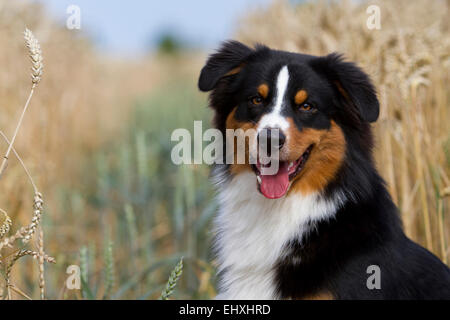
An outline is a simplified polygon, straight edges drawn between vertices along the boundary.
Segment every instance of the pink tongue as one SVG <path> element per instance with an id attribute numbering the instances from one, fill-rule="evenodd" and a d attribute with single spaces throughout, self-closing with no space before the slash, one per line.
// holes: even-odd
<path id="1" fill-rule="evenodd" d="M 285 195 L 288 189 L 289 183 L 289 179 L 288 162 L 279 162 L 279 169 L 276 175 L 260 175 L 261 179 L 260 189 L 263 195 L 267 198 L 272 199 L 276 199 L 281 197 Z"/>

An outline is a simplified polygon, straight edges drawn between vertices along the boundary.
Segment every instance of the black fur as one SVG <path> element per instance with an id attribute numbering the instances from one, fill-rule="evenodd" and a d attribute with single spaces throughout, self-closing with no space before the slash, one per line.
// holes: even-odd
<path id="1" fill-rule="evenodd" d="M 297 114 L 294 107 L 285 110 L 287 116 L 292 116 L 299 130 L 306 127 L 321 129 L 329 127 L 331 119 L 344 131 L 347 146 L 344 163 L 333 181 L 329 183 L 324 192 L 324 197 L 330 197 L 337 192 L 343 192 L 348 200 L 338 211 L 333 219 L 315 224 L 304 240 L 294 239 L 286 246 L 287 254 L 277 262 L 276 279 L 281 298 L 302 298 L 323 292 L 330 292 L 336 299 L 450 299 L 450 269 L 430 252 L 411 241 L 404 235 L 397 210 L 375 168 L 372 155 L 373 139 L 369 123 L 377 120 L 379 113 L 379 105 L 374 88 L 368 76 L 353 63 L 343 61 L 342 57 L 336 54 L 320 57 L 272 50 L 262 45 L 252 49 L 236 41 L 225 42 L 219 51 L 210 57 L 200 76 L 199 87 L 202 91 L 214 90 L 210 96 L 210 105 L 215 111 L 214 125 L 224 132 L 226 119 L 233 108 L 237 106 L 236 118 L 243 121 L 257 122 L 264 113 L 270 111 L 263 108 L 254 109 L 247 102 L 261 82 L 274 83 L 275 73 L 282 65 L 289 65 L 289 71 L 298 87 L 288 88 L 290 94 L 301 88 L 307 88 L 308 101 L 317 106 L 318 113 L 307 116 Z M 367 289 L 366 282 L 369 275 L 366 271 L 371 264 L 381 268 L 381 289 Z M 243 68 L 236 75 L 224 76 L 235 67 Z"/>
<path id="2" fill-rule="evenodd" d="M 334 53 L 333 54 L 313 60 L 311 64 L 313 68 L 327 78 L 330 82 L 341 86 L 345 93 L 347 93 L 350 99 L 350 104 L 356 106 L 357 111 L 364 121 L 373 122 L 377 120 L 379 115 L 379 104 L 375 90 L 368 76 L 353 63 L 344 61 L 341 55 Z"/>
<path id="3" fill-rule="evenodd" d="M 239 42 L 235 41 L 230 41 L 224 43 L 219 51 L 211 56 L 207 63 L 202 70 L 201 73 L 198 84 L 200 90 L 205 91 L 210 91 L 215 87 L 220 78 L 224 76 L 228 72 L 237 67 L 252 53 L 251 49 Z"/>

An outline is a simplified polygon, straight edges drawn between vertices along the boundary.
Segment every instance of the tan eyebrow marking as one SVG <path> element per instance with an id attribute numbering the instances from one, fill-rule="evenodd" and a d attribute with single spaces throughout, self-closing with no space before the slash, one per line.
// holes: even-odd
<path id="1" fill-rule="evenodd" d="M 307 100 L 308 95 L 306 91 L 302 89 L 297 92 L 295 96 L 295 102 L 296 104 L 300 104 Z"/>
<path id="2" fill-rule="evenodd" d="M 269 88 L 267 84 L 261 84 L 258 88 L 257 90 L 258 92 L 264 99 L 267 98 L 269 92 Z"/>

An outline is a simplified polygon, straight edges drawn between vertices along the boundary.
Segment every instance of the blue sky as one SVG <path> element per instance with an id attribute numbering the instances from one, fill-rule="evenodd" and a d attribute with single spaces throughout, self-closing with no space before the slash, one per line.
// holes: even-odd
<path id="1" fill-rule="evenodd" d="M 268 0 L 150 0 L 131 0 L 127 1 L 113 0 L 34 0 L 46 5 L 48 10 L 55 19 L 65 25 L 68 15 L 65 11 L 69 5 L 78 5 L 81 10 L 81 31 L 87 33 L 95 40 L 98 47 L 102 50 L 107 50 L 119 55 L 139 55 L 146 51 L 162 32 L 170 31 L 180 36 L 194 46 L 204 47 L 209 49 L 216 46 L 220 41 L 232 36 L 235 30 L 237 19 L 250 9 L 265 7 L 272 1 Z"/>

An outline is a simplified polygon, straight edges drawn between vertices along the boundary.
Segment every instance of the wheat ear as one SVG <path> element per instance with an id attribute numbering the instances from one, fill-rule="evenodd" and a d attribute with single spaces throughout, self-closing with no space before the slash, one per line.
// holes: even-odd
<path id="1" fill-rule="evenodd" d="M 167 282 L 165 289 L 163 290 L 159 299 L 162 300 L 166 300 L 171 296 L 178 281 L 182 274 L 183 270 L 183 256 L 178 263 L 172 271 Z"/>
<path id="2" fill-rule="evenodd" d="M 6 267 L 5 271 L 5 275 L 6 281 L 8 286 L 10 286 L 10 276 L 12 268 L 16 261 L 20 258 L 27 255 L 31 256 L 35 259 L 40 259 L 40 258 L 44 261 L 51 263 L 56 263 L 55 258 L 51 257 L 46 254 L 42 255 L 38 252 L 30 250 L 21 249 L 16 252 L 9 263 Z"/>
<path id="3" fill-rule="evenodd" d="M 35 195 L 34 196 L 33 206 L 34 210 L 32 221 L 27 227 L 23 228 L 16 233 L 17 236 L 13 238 L 3 240 L 0 244 L 0 249 L 4 246 L 9 244 L 16 239 L 21 238 L 26 244 L 31 238 L 35 232 L 40 222 L 43 209 L 43 201 L 42 194 L 38 190 L 34 181 L 25 164 L 19 155 L 13 147 L 12 148 L 13 152 L 23 168 L 29 180 L 33 187 Z M 11 144 L 10 142 L 1 130 L 0 135 L 10 146 Z M 0 236 L 0 241 L 2 238 Z"/>
<path id="4" fill-rule="evenodd" d="M 24 35 L 25 42 L 29 52 L 29 56 L 31 60 L 32 65 L 31 70 L 31 74 L 32 86 L 27 100 L 23 109 L 10 144 L 7 150 L 0 167 L 0 179 L 7 166 L 8 159 L 11 151 L 13 147 L 16 137 L 20 128 L 25 114 L 27 110 L 34 92 L 35 88 L 40 81 L 42 76 L 43 70 L 43 61 L 42 52 L 38 41 L 30 30 L 26 29 Z"/>
<path id="5" fill-rule="evenodd" d="M 0 227 L 0 241 L 8 233 L 12 224 L 12 220 L 10 218 L 4 210 L 0 208 L 0 214 L 1 212 L 4 216 L 4 219 Z"/>

